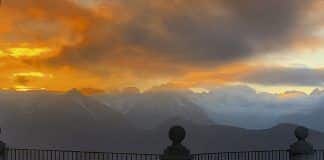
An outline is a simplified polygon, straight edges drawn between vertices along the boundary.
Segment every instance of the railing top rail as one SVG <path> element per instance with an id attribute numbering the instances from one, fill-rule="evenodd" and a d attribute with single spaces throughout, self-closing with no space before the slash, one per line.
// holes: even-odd
<path id="1" fill-rule="evenodd" d="M 109 152 L 101 151 L 103 152 L 97 151 L 93 151 L 77 150 L 73 150 L 55 149 L 44 149 L 26 148 L 6 148 L 6 150 L 26 151 L 35 151 L 54 152 L 76 152 L 93 153 L 97 153 L 116 154 L 132 154 L 151 155 L 162 155 L 158 153 L 147 153 L 129 152 Z M 289 152 L 289 149 L 279 149 L 275 150 L 253 150 L 235 151 L 227 151 L 215 152 L 211 152 L 193 153 L 192 155 L 212 154 L 229 153 L 229 154 L 233 153 L 237 153 L 256 152 Z M 317 149 L 314 151 L 319 152 L 324 152 L 324 149 Z"/>
<path id="2" fill-rule="evenodd" d="M 239 151 L 232 151 L 216 152 L 212 152 L 196 153 L 191 155 L 195 155 L 210 154 L 218 154 L 222 153 L 225 154 L 223 153 L 228 154 L 226 153 L 230 154 L 235 153 L 240 153 L 255 152 L 289 152 L 289 149 L 284 150 L 284 149 L 280 150 L 255 150 Z"/>
<path id="3" fill-rule="evenodd" d="M 80 152 L 84 153 L 88 153 L 103 154 L 117 154 L 124 155 L 122 154 L 127 155 L 125 154 L 129 155 L 131 154 L 134 155 L 148 155 L 148 156 L 152 155 L 156 155 L 157 156 L 161 154 L 153 153 L 143 153 L 127 152 L 106 152 L 90 151 L 75 150 L 71 150 L 55 149 L 40 149 L 24 148 L 6 148 L 6 150 L 23 151 L 32 151 L 49 152 L 63 152 L 76 153 L 80 153 Z"/>
<path id="4" fill-rule="evenodd" d="M 72 150 L 54 149 L 44 149 L 26 148 L 6 148 L 6 150 L 25 151 L 31 151 L 50 152 L 63 152 L 76 153 L 80 152 L 85 153 L 106 154 L 118 154 L 123 155 L 123 154 L 127 155 L 131 154 L 136 155 L 162 155 L 158 153 L 145 153 L 127 152 L 106 152 L 92 151 L 76 150 Z M 289 152 L 289 149 L 283 150 L 285 149 L 282 149 L 278 150 L 255 150 L 237 151 L 228 151 L 214 152 L 210 152 L 194 153 L 190 155 L 198 155 L 217 154 L 225 154 L 242 153 L 247 153 L 251 152 L 256 153 L 261 152 L 265 153 L 266 152 Z M 324 152 L 324 149 L 317 149 L 316 152 Z"/>

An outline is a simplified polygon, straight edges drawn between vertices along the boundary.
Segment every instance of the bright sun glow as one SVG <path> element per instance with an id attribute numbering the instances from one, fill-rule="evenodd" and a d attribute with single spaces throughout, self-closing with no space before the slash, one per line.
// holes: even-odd
<path id="1" fill-rule="evenodd" d="M 195 93 L 208 93 L 209 91 L 209 90 L 202 88 L 190 88 L 191 91 Z"/>
<path id="2" fill-rule="evenodd" d="M 20 85 L 16 85 L 15 87 L 14 85 L 14 90 L 21 92 L 33 91 L 38 90 L 46 90 L 46 88 L 36 88 L 28 86 Z"/>
<path id="3" fill-rule="evenodd" d="M 14 73 L 13 76 L 16 77 L 22 76 L 29 77 L 37 77 L 42 78 L 46 76 L 44 73 L 38 72 L 23 72 L 21 73 Z M 51 76 L 52 78 L 52 75 Z"/>
<path id="4" fill-rule="evenodd" d="M 0 50 L 0 58 L 6 56 L 7 55 L 4 51 Z"/>
<path id="5" fill-rule="evenodd" d="M 11 48 L 9 49 L 8 50 L 7 56 L 8 55 L 16 58 L 23 57 L 33 57 L 38 56 L 42 54 L 50 51 L 52 49 L 48 48 Z M 5 54 L 4 53 L 3 50 L 1 53 L 0 51 L 0 56 Z"/>

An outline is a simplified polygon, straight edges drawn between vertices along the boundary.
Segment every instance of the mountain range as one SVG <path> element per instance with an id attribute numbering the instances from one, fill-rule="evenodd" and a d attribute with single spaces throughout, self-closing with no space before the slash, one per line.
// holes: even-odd
<path id="1" fill-rule="evenodd" d="M 127 152 L 152 152 L 159 153 L 170 143 L 167 137 L 167 133 L 170 126 L 178 124 L 183 125 L 187 131 L 187 137 L 184 143 L 194 152 L 238 151 L 247 150 L 285 149 L 295 141 L 293 132 L 296 127 L 293 123 L 302 124 L 316 130 L 311 130 L 309 139 L 316 148 L 323 148 L 324 133 L 321 126 L 323 109 L 319 107 L 322 103 L 322 94 L 319 89 L 315 94 L 302 96 L 303 99 L 297 98 L 299 104 L 307 104 L 312 101 L 304 113 L 306 107 L 298 105 L 296 111 L 290 111 L 293 101 L 297 97 L 291 97 L 287 100 L 280 100 L 280 96 L 263 93 L 257 93 L 249 87 L 236 87 L 219 89 L 209 93 L 199 94 L 186 91 L 152 91 L 141 93 L 134 89 L 126 92 L 103 94 L 87 96 L 74 89 L 65 93 L 42 91 L 19 92 L 11 91 L 0 91 L 0 123 L 2 130 L 1 139 L 11 147 L 28 148 L 66 149 Z M 271 118 L 271 113 L 276 113 L 275 118 Z M 288 104 L 283 108 L 279 108 L 281 104 Z M 266 124 L 265 120 L 273 120 Z M 247 111 L 257 109 L 250 113 Z M 212 103 L 216 108 L 212 108 Z M 256 108 L 259 103 L 260 108 Z"/>

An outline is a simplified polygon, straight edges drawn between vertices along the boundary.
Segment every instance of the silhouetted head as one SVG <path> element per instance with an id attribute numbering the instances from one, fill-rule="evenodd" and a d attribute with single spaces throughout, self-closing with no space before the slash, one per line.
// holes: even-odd
<path id="1" fill-rule="evenodd" d="M 298 140 L 305 140 L 308 136 L 308 129 L 304 127 L 297 127 L 295 130 L 295 135 Z"/>
<path id="2" fill-rule="evenodd" d="M 172 144 L 179 144 L 184 140 L 186 133 L 184 128 L 180 126 L 174 126 L 170 128 L 169 132 L 169 136 L 170 140 L 174 143 Z"/>

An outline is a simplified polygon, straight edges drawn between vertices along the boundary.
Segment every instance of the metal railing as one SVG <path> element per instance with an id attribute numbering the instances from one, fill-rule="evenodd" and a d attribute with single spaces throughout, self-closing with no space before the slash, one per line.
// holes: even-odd
<path id="1" fill-rule="evenodd" d="M 159 154 L 128 153 L 99 152 L 76 151 L 58 150 L 25 149 L 5 148 L 6 144 L 0 141 L 0 160 L 190 160 L 260 160 L 285 160 L 296 159 L 307 160 L 311 159 L 316 160 L 324 160 L 324 150 L 314 150 L 312 145 L 308 143 L 304 143 L 308 135 L 308 129 L 303 127 L 297 127 L 295 131 L 295 135 L 298 141 L 291 145 L 289 150 L 280 150 L 258 151 L 225 152 L 211 153 L 190 154 L 190 151 L 181 143 L 185 136 L 185 130 L 180 126 L 174 126 L 169 131 L 169 137 L 173 144 L 165 150 L 163 156 Z"/>
<path id="2" fill-rule="evenodd" d="M 225 152 L 211 153 L 207 153 L 193 154 L 192 156 L 192 160 L 288 160 L 290 159 L 290 155 L 289 150 L 270 150 L 268 151 L 253 151 L 233 152 Z M 324 160 L 324 150 L 316 150 L 314 156 L 314 160 Z"/>
<path id="3" fill-rule="evenodd" d="M 5 155 L 5 160 L 159 160 L 160 155 L 158 154 L 149 154 L 129 153 L 121 153 L 99 152 L 92 152 L 76 151 L 54 150 L 47 150 L 27 149 L 6 149 L 5 152 L 4 157 Z"/>
<path id="4" fill-rule="evenodd" d="M 314 155 L 314 159 L 317 160 L 324 160 L 324 150 L 316 150 Z"/>
<path id="5" fill-rule="evenodd" d="M 6 148 L 4 154 L 6 160 L 160 160 L 160 154 L 131 153 L 123 153 L 101 152 L 92 152 L 78 151 L 56 150 L 50 150 L 28 149 L 20 149 Z M 289 154 L 289 150 L 270 150 L 268 151 L 253 151 L 231 152 L 205 153 L 191 154 L 192 160 L 289 160 L 290 158 Z M 324 150 L 316 150 L 314 156 L 314 160 L 324 160 Z"/>
<path id="6" fill-rule="evenodd" d="M 273 150 L 269 151 L 253 151 L 233 152 L 227 152 L 211 153 L 207 153 L 193 154 L 192 157 L 193 160 L 289 160 L 289 151 L 287 150 Z"/>

